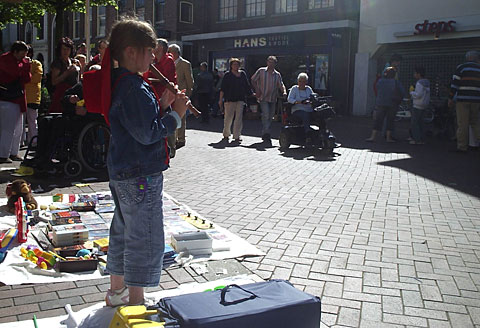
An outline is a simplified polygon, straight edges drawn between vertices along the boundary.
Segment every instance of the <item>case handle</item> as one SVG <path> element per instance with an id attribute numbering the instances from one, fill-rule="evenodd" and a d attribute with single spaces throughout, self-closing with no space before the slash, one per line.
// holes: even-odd
<path id="1" fill-rule="evenodd" d="M 257 298 L 258 296 L 252 292 L 245 289 L 236 284 L 232 284 L 225 287 L 221 290 L 221 299 L 220 304 L 224 305 L 225 306 L 232 305 L 244 302 L 245 301 Z M 230 288 L 232 288 L 233 287 L 237 288 L 239 289 L 249 294 L 250 294 L 250 296 L 245 298 L 239 299 L 232 301 L 226 301 L 226 294 Z"/>

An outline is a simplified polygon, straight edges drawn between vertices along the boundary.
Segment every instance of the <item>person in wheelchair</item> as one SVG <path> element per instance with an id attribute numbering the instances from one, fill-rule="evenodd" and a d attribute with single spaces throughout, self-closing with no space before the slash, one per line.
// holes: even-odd
<path id="1" fill-rule="evenodd" d="M 83 96 L 83 86 L 82 81 L 80 81 L 72 87 L 66 90 L 61 102 L 62 106 L 62 113 L 57 115 L 47 115 L 41 118 L 38 123 L 39 127 L 37 146 L 33 166 L 39 169 L 50 169 L 52 165 L 52 158 L 59 150 L 59 146 L 66 144 L 65 151 L 73 149 L 75 142 L 83 128 L 89 123 L 95 121 L 104 121 L 102 114 L 89 113 L 84 105 Z M 89 69 L 93 70 L 102 68 L 98 65 L 94 65 Z M 62 157 L 71 157 L 70 154 L 61 154 Z"/>
<path id="2" fill-rule="evenodd" d="M 290 90 L 287 99 L 288 103 L 293 105 L 291 109 L 292 117 L 297 119 L 302 122 L 304 128 L 306 139 L 306 145 L 311 144 L 312 141 L 308 134 L 312 117 L 313 108 L 309 102 L 310 97 L 313 92 L 312 88 L 307 85 L 308 81 L 308 75 L 305 73 L 300 73 L 297 78 L 297 85 L 294 85 Z"/>

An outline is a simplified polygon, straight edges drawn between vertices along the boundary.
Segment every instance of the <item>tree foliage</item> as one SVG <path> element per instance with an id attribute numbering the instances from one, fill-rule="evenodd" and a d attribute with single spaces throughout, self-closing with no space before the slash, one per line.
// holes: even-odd
<path id="1" fill-rule="evenodd" d="M 46 12 L 56 14 L 56 40 L 59 40 L 63 32 L 63 14 L 65 11 L 85 13 L 85 0 L 15 0 L 17 1 L 0 0 L 0 29 L 4 28 L 7 23 L 21 23 L 28 21 L 37 24 Z M 110 5 L 117 6 L 116 0 L 90 0 L 90 5 L 93 6 Z"/>

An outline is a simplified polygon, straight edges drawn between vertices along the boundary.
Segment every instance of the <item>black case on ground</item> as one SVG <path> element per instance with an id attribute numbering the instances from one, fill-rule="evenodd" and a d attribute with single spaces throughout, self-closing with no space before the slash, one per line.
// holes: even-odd
<path id="1" fill-rule="evenodd" d="M 161 299 L 157 304 L 161 320 L 166 322 L 165 327 L 194 328 L 218 328 L 222 327 L 237 328 L 293 327 L 298 328 L 319 328 L 321 316 L 321 303 L 319 298 L 300 291 L 284 280 L 273 280 L 240 286 L 236 285 L 230 285 L 220 290 L 180 295 Z"/>

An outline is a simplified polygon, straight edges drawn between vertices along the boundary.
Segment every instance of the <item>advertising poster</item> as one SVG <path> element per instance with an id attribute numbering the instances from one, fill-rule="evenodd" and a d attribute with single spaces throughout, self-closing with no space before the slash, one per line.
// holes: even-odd
<path id="1" fill-rule="evenodd" d="M 328 86 L 328 55 L 322 54 L 318 55 L 316 55 L 315 74 L 315 84 L 314 88 L 318 90 L 325 91 L 327 90 Z"/>

